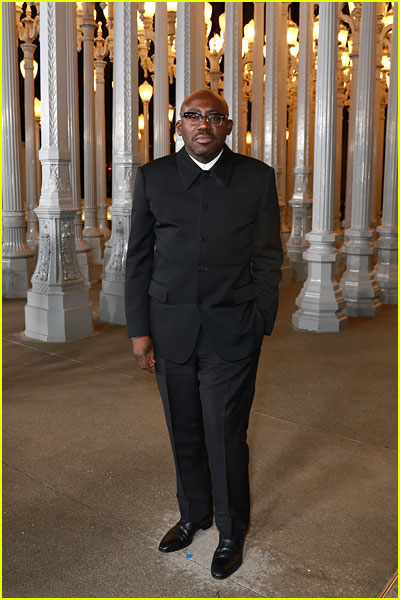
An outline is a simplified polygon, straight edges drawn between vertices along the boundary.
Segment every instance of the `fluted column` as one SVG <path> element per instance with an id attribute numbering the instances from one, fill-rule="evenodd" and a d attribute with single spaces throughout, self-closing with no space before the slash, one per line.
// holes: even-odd
<path id="1" fill-rule="evenodd" d="M 382 19 L 384 15 L 386 6 L 384 2 L 377 2 L 377 8 L 376 43 L 375 66 L 374 99 L 373 139 L 373 153 L 376 158 L 373 162 L 372 179 L 371 208 L 371 226 L 375 227 L 380 223 L 382 195 L 381 192 L 382 184 L 383 162 L 383 137 L 380 130 L 381 92 L 381 66 L 383 43 L 381 36 L 384 25 Z"/>
<path id="2" fill-rule="evenodd" d="M 204 2 L 199 2 L 195 3 L 190 3 L 192 6 L 192 24 L 194 28 L 191 33 L 194 42 L 193 63 L 192 63 L 194 71 L 191 76 L 192 91 L 194 91 L 205 88 L 205 48 L 204 43 L 205 29 Z"/>
<path id="3" fill-rule="evenodd" d="M 341 185 L 342 146 L 343 128 L 343 113 L 345 102 L 345 90 L 343 86 L 341 60 L 339 53 L 338 60 L 337 83 L 337 98 L 336 137 L 336 166 L 335 170 L 336 174 L 335 181 L 334 219 L 334 229 L 339 235 L 341 231 L 340 207 Z"/>
<path id="4" fill-rule="evenodd" d="M 92 314 L 88 291 L 84 286 L 83 279 L 79 271 L 74 250 L 74 221 L 76 209 L 73 203 L 70 179 L 70 151 L 68 147 L 67 106 L 67 83 L 65 75 L 66 40 L 66 3 L 46 2 L 41 5 L 41 26 L 40 35 L 42 119 L 42 145 L 39 156 L 42 163 L 43 182 L 39 205 L 35 212 L 38 217 L 40 230 L 38 260 L 32 279 L 32 290 L 28 291 L 25 312 L 25 336 L 49 342 L 61 342 L 92 335 Z"/>
<path id="5" fill-rule="evenodd" d="M 373 251 L 372 238 L 373 232 L 370 226 L 370 219 L 373 147 L 373 115 L 376 45 L 375 41 L 376 21 L 376 3 L 363 3 L 361 19 L 360 52 L 358 80 L 353 164 L 352 193 L 352 205 L 350 229 L 345 230 L 345 245 L 344 250 L 347 256 L 347 268 L 341 280 L 341 285 L 346 303 L 345 311 L 347 315 L 356 316 L 374 316 L 380 310 L 381 304 L 377 298 L 379 290 L 370 268 L 371 256 Z"/>
<path id="6" fill-rule="evenodd" d="M 336 259 L 336 268 L 335 275 L 336 277 L 344 271 L 346 258 L 344 252 L 343 237 L 343 222 L 341 218 L 341 211 L 342 155 L 343 131 L 343 114 L 345 103 L 345 90 L 343 84 L 341 61 L 341 57 L 339 53 L 338 58 L 337 87 L 337 95 L 336 138 L 336 150 L 335 185 L 334 208 L 334 229 L 337 235 L 336 241 L 336 245 L 338 252 Z"/>
<path id="7" fill-rule="evenodd" d="M 83 31 L 83 67 L 84 79 L 83 84 L 84 94 L 83 105 L 84 109 L 83 118 L 84 140 L 83 146 L 84 152 L 84 200 L 85 220 L 83 232 L 83 239 L 91 246 L 94 268 L 91 274 L 91 280 L 99 280 L 102 269 L 102 257 L 104 238 L 97 225 L 96 173 L 95 164 L 95 124 L 94 101 L 94 58 L 93 54 L 94 32 L 96 26 L 93 16 L 95 2 L 82 2 L 83 13 L 81 27 Z"/>
<path id="8" fill-rule="evenodd" d="M 233 151 L 245 154 L 245 146 L 243 143 L 243 132 L 242 89 L 243 85 L 242 74 L 242 2 L 227 2 L 225 5 L 225 43 L 224 66 L 224 97 L 229 107 L 231 119 L 233 120 L 233 127 L 231 135 L 227 137 L 227 143 Z"/>
<path id="9" fill-rule="evenodd" d="M 97 205 L 97 218 L 99 231 L 103 234 L 105 241 L 110 238 L 111 232 L 108 226 L 107 217 L 107 204 L 106 200 L 107 196 L 106 173 L 106 152 L 105 101 L 105 86 L 104 71 L 107 63 L 104 60 L 96 58 L 94 62 L 95 69 L 96 85 L 95 103 L 96 111 L 95 125 L 96 131 L 96 183 Z"/>
<path id="10" fill-rule="evenodd" d="M 283 239 L 286 246 L 290 231 L 287 225 L 287 221 L 286 184 L 286 144 L 287 106 L 287 74 L 288 70 L 287 65 L 288 60 L 287 37 L 288 3 L 283 2 L 279 2 L 278 27 L 278 104 L 277 108 L 278 114 L 278 147 L 280 171 L 279 181 L 280 193 L 283 204 L 283 211 L 281 221 L 281 227 Z"/>
<path id="11" fill-rule="evenodd" d="M 110 61 L 112 64 L 114 60 L 114 3 L 110 1 L 107 5 L 108 9 L 108 14 L 107 27 L 108 29 L 107 44 Z M 112 230 L 110 236 L 104 243 L 103 260 L 103 275 L 110 256 L 112 245 Z M 113 86 L 112 91 L 113 102 L 112 103 L 113 108 L 112 111 L 112 128 L 114 131 L 115 123 L 115 110 L 116 100 L 115 89 Z M 114 136 L 112 139 L 112 173 L 114 173 L 114 154 L 113 150 L 114 140 Z M 112 175 L 112 196 L 114 196 L 114 189 L 115 179 Z M 113 66 L 113 68 L 113 78 L 115 71 Z"/>
<path id="12" fill-rule="evenodd" d="M 36 252 L 37 250 L 37 239 L 39 234 L 38 221 L 34 211 L 38 204 L 37 171 L 37 161 L 35 135 L 34 98 L 35 97 L 34 90 L 33 62 L 36 46 L 31 43 L 23 43 L 21 46 L 24 56 L 25 78 L 24 77 L 25 129 L 25 171 L 26 193 L 27 229 L 26 237 L 28 245 Z"/>
<path id="13" fill-rule="evenodd" d="M 19 101 L 15 2 L 2 3 L 2 161 L 3 183 L 2 195 L 3 199 L 3 228 L 2 251 L 3 297 L 10 298 L 22 298 L 26 296 L 29 283 L 34 267 L 34 253 L 27 243 L 25 235 L 25 215 L 21 183 L 21 175 Z"/>
<path id="14" fill-rule="evenodd" d="M 263 60 L 264 28 L 264 3 L 254 3 L 254 39 L 253 62 L 252 95 L 251 132 L 251 156 L 260 160 L 263 158 L 263 73 L 264 69 Z"/>
<path id="15" fill-rule="evenodd" d="M 154 89 L 154 159 L 164 156 L 169 154 L 169 132 L 168 109 L 169 105 L 168 84 L 168 50 L 167 27 L 167 6 L 165 2 L 156 2 L 155 23 L 155 66 Z"/>
<path id="16" fill-rule="evenodd" d="M 100 320 L 125 325 L 124 286 L 127 244 L 130 230 L 133 191 L 137 168 L 141 164 L 138 139 L 138 92 L 137 16 L 137 3 L 115 3 L 114 10 L 114 117 L 113 140 L 113 194 L 111 210 L 112 216 L 112 244 L 110 256 L 105 267 L 100 296 Z"/>
<path id="17" fill-rule="evenodd" d="M 376 221 L 378 225 L 381 221 L 382 201 L 383 199 L 382 194 L 383 172 L 383 155 L 384 151 L 385 129 L 386 93 L 386 83 L 385 79 L 380 79 L 379 99 L 378 124 L 377 122 L 378 134 L 376 156 L 382 157 L 382 160 L 378 161 L 376 181 Z"/>
<path id="18" fill-rule="evenodd" d="M 313 31 L 313 4 L 302 2 L 300 7 L 299 49 L 296 134 L 296 156 L 294 172 L 295 176 L 293 195 L 289 203 L 292 208 L 292 228 L 290 237 L 287 243 L 287 251 L 290 258 L 292 271 L 294 279 L 304 282 L 307 276 L 308 263 L 304 260 L 303 255 L 308 246 L 305 236 L 311 230 L 311 197 L 308 190 L 311 177 L 310 156 L 310 143 L 311 82 L 313 63 L 312 35 Z"/>
<path id="19" fill-rule="evenodd" d="M 93 261 L 92 256 L 91 247 L 83 240 L 82 235 L 81 187 L 80 178 L 80 147 L 79 124 L 78 79 L 77 45 L 76 22 L 76 7 L 74 3 L 66 3 L 66 15 L 67 47 L 66 60 L 68 129 L 68 144 L 71 152 L 70 173 L 72 200 L 73 204 L 76 208 L 76 212 L 74 222 L 74 232 L 76 257 L 79 269 L 86 286 L 90 286 L 90 275 L 91 265 Z"/>
<path id="20" fill-rule="evenodd" d="M 266 24 L 265 28 L 267 41 L 266 47 L 265 74 L 264 128 L 264 143 L 263 160 L 274 168 L 280 212 L 281 226 L 281 233 L 284 250 L 284 261 L 282 269 L 284 282 L 291 279 L 290 266 L 287 255 L 286 244 L 288 235 L 286 223 L 285 171 L 281 162 L 286 150 L 286 83 L 287 63 L 286 30 L 286 23 L 282 24 L 283 17 L 281 3 L 266 2 Z M 284 30 L 284 52 L 280 37 Z M 283 80 L 285 85 L 284 93 L 282 91 L 282 86 Z M 282 152 L 282 145 L 285 147 Z"/>
<path id="21" fill-rule="evenodd" d="M 286 143 L 285 139 L 286 125 L 286 86 L 283 99 L 280 97 L 281 85 L 283 77 L 286 85 L 287 59 L 286 48 L 286 36 L 285 41 L 285 51 L 283 55 L 279 37 L 283 29 L 281 25 L 282 17 L 280 3 L 267 2 L 266 7 L 266 36 L 268 41 L 266 47 L 266 62 L 264 118 L 264 161 L 275 169 L 276 183 L 281 216 L 281 228 L 284 227 L 285 205 L 285 198 L 284 193 L 285 189 L 283 168 L 281 163 L 282 157 L 281 145 Z M 280 104 L 284 105 L 285 113 L 285 120 L 283 114 Z"/>
<path id="22" fill-rule="evenodd" d="M 292 81 L 292 87 L 288 90 L 289 94 L 287 105 L 287 128 L 288 132 L 287 149 L 287 159 L 286 182 L 286 199 L 288 203 L 294 193 L 294 178 L 295 158 L 296 136 L 296 125 L 297 115 L 296 111 L 297 103 L 297 85 Z"/>
<path id="23" fill-rule="evenodd" d="M 397 239 L 398 229 L 398 207 L 397 203 L 398 193 L 398 131 L 397 127 L 398 121 L 398 48 L 397 44 L 398 26 L 398 4 L 394 3 L 394 17 L 392 34 L 391 55 L 390 83 L 387 116 L 383 197 L 382 224 L 376 229 L 380 236 L 375 245 L 378 250 L 378 259 L 375 268 L 375 275 L 377 283 L 381 291 L 380 299 L 385 304 L 398 304 L 398 273 L 397 269 L 398 255 L 398 243 Z"/>
<path id="24" fill-rule="evenodd" d="M 313 51 L 311 63 L 311 73 L 310 78 L 311 94 L 310 117 L 309 149 L 309 164 L 311 171 L 311 173 L 308 179 L 308 194 L 310 198 L 312 198 L 313 192 L 313 178 L 311 175 L 314 169 L 314 149 L 315 127 L 315 117 L 316 95 L 316 63 L 317 51 L 314 55 L 314 49 Z"/>
<path id="25" fill-rule="evenodd" d="M 41 182 L 41 165 L 38 156 L 40 148 L 40 125 L 41 117 L 35 115 L 35 140 L 36 162 L 36 175 L 38 195 L 40 196 Z"/>
<path id="26" fill-rule="evenodd" d="M 354 9 L 350 17 L 346 15 L 341 14 L 341 18 L 348 23 L 351 28 L 353 46 L 350 54 L 350 58 L 352 62 L 351 72 L 351 87 L 348 130 L 347 163 L 346 196 L 344 226 L 345 229 L 349 228 L 350 224 L 352 200 L 352 190 L 354 169 L 353 162 L 354 147 L 356 120 L 356 103 L 357 93 L 358 71 L 359 54 L 360 32 L 361 2 L 358 2 L 354 4 Z"/>
<path id="27" fill-rule="evenodd" d="M 177 6 L 176 53 L 176 121 L 180 118 L 179 113 L 181 105 L 185 98 L 191 93 L 199 89 L 203 89 L 205 85 L 204 30 L 204 3 L 179 2 Z M 183 147 L 183 143 L 182 138 L 176 135 L 176 151 Z"/>
<path id="28" fill-rule="evenodd" d="M 294 326 L 300 329 L 318 332 L 337 332 L 345 326 L 347 319 L 342 311 L 344 302 L 333 275 L 336 256 L 335 240 L 336 236 L 333 230 L 334 185 L 335 171 L 336 97 L 337 37 L 337 3 L 320 3 L 320 10 L 316 95 L 314 157 L 314 189 L 312 219 L 312 231 L 305 236 L 310 245 L 309 249 L 303 254 L 308 263 L 308 277 L 296 302 L 299 307 L 292 320 Z"/>

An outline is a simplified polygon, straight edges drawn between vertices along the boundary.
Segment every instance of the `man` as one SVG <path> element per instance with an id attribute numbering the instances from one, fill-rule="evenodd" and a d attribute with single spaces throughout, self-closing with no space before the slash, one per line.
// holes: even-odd
<path id="1" fill-rule="evenodd" d="M 241 565 L 244 538 L 248 528 L 250 508 L 246 433 L 254 391 L 257 366 L 263 336 L 271 333 L 276 315 L 282 258 L 278 206 L 273 169 L 260 161 L 234 153 L 225 145 L 226 136 L 231 133 L 233 123 L 228 117 L 228 106 L 221 97 L 207 90 L 200 90 L 187 97 L 182 105 L 176 127 L 186 146 L 176 153 L 139 167 L 136 180 L 126 267 L 126 315 L 129 335 L 133 340 L 133 353 L 142 369 L 155 373 L 162 398 L 176 466 L 177 494 L 181 519 L 162 539 L 159 548 L 163 552 L 172 552 L 190 545 L 197 530 L 211 527 L 214 512 L 221 539 L 212 560 L 211 573 L 217 579 L 228 577 Z"/>

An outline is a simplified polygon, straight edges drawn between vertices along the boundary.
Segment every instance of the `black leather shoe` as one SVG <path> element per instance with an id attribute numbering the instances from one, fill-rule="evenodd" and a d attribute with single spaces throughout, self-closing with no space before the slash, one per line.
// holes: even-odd
<path id="1" fill-rule="evenodd" d="M 186 522 L 182 519 L 165 534 L 159 545 L 159 550 L 162 552 L 174 552 L 190 545 L 196 532 L 201 529 L 205 530 L 211 527 L 213 522 L 212 517 L 208 517 L 205 519 L 196 523 Z"/>
<path id="2" fill-rule="evenodd" d="M 229 539 L 225 539 L 220 536 L 219 544 L 214 554 L 211 567 L 211 573 L 213 578 L 218 579 L 224 579 L 228 577 L 236 571 L 241 566 L 242 562 L 243 548 L 245 536 L 243 535 Z"/>

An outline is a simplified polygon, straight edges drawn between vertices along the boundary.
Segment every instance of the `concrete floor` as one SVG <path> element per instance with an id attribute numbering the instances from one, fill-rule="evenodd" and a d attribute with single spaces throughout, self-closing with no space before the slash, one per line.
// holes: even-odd
<path id="1" fill-rule="evenodd" d="M 157 550 L 159 539 L 177 519 L 172 456 L 154 378 L 136 367 L 124 327 L 95 322 L 94 337 L 63 344 L 48 344 L 24 338 L 24 300 L 4 300 L 3 333 L 3 462 L 3 520 L 4 538 L 3 597 L 356 597 L 377 597 L 396 569 L 396 473 L 397 446 L 396 427 L 396 327 L 397 307 L 385 306 L 378 317 L 351 319 L 347 329 L 338 334 L 315 334 L 293 330 L 290 323 L 299 284 L 282 288 L 280 311 L 273 336 L 265 339 L 249 433 L 251 459 L 252 523 L 245 548 L 243 567 L 229 579 L 218 583 L 210 577 L 209 566 L 218 538 L 216 527 L 198 534 L 190 548 L 167 556 Z M 96 313 L 97 291 L 92 293 Z"/>

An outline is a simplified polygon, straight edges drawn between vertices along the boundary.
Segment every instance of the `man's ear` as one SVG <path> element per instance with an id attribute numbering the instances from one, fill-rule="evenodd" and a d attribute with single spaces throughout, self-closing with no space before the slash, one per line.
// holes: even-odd
<path id="1" fill-rule="evenodd" d="M 176 123 L 175 128 L 176 128 L 176 132 L 177 132 L 179 136 L 182 136 L 181 127 L 181 122 L 179 119 Z"/>
<path id="2" fill-rule="evenodd" d="M 228 121 L 227 119 L 227 125 L 226 132 L 227 130 L 227 135 L 230 135 L 233 127 L 233 121 L 229 119 Z"/>

